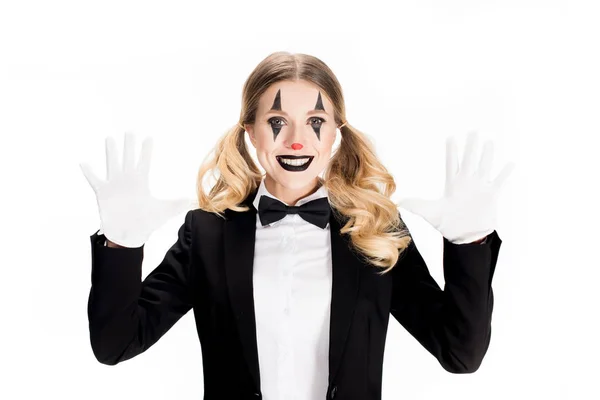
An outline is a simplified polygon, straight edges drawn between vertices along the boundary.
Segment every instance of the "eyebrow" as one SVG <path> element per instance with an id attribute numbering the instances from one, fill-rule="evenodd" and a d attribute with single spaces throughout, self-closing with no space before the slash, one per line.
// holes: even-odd
<path id="1" fill-rule="evenodd" d="M 324 110 L 316 110 L 312 109 L 314 110 L 309 110 L 306 115 L 323 114 L 330 115 Z M 265 114 L 283 114 L 287 116 L 290 116 L 283 110 L 276 110 L 270 109 L 272 110 L 268 110 Z"/>

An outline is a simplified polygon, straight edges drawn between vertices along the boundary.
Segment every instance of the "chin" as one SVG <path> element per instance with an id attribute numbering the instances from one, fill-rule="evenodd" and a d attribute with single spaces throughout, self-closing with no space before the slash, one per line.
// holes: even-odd
<path id="1" fill-rule="evenodd" d="M 305 188 L 315 182 L 318 176 L 319 175 L 308 174 L 295 172 L 281 171 L 277 175 L 274 179 L 278 184 L 290 190 L 294 190 L 301 189 Z"/>

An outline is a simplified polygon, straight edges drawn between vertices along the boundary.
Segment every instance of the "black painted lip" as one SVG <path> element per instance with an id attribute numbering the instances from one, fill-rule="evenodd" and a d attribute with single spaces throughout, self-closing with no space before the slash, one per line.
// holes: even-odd
<path id="1" fill-rule="evenodd" d="M 314 156 L 276 156 L 276 158 L 281 167 L 288 171 L 303 171 L 307 169 L 308 169 L 314 158 Z M 309 160 L 304 164 L 300 166 L 294 166 L 282 163 L 282 158 L 298 159 L 301 158 L 309 158 Z"/>
<path id="2" fill-rule="evenodd" d="M 280 155 L 276 156 L 279 160 L 279 158 L 294 159 L 298 159 L 309 158 L 309 163 L 314 157 L 315 156 L 305 155 Z"/>

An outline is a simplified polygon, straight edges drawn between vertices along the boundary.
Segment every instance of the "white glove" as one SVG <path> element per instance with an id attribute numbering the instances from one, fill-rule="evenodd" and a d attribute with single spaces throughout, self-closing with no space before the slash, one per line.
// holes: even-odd
<path id="1" fill-rule="evenodd" d="M 119 165 L 115 140 L 111 136 L 106 139 L 107 180 L 103 181 L 97 178 L 92 172 L 88 164 L 80 163 L 82 171 L 96 194 L 101 221 L 101 230 L 108 240 L 125 247 L 141 247 L 148 239 L 153 231 L 160 227 L 171 218 L 181 212 L 190 208 L 195 202 L 189 199 L 167 200 L 160 200 L 153 197 L 150 192 L 148 178 L 153 140 L 150 137 L 143 141 L 139 163 L 134 167 L 134 148 L 135 138 L 133 134 L 127 132 L 124 137 L 123 164 Z"/>
<path id="2" fill-rule="evenodd" d="M 512 162 L 507 164 L 492 183 L 489 179 L 490 170 L 493 156 L 493 143 L 489 140 L 485 142 L 478 170 L 474 170 L 476 158 L 474 148 L 479 135 L 473 132 L 467 136 L 462 165 L 459 171 L 456 143 L 452 137 L 447 138 L 446 169 L 446 178 L 444 194 L 442 198 L 435 200 L 428 200 L 413 198 L 404 199 L 398 203 L 401 207 L 422 217 L 451 242 L 456 244 L 469 243 L 482 239 L 495 230 L 497 225 L 496 216 L 497 199 L 502 185 L 515 166 Z"/>

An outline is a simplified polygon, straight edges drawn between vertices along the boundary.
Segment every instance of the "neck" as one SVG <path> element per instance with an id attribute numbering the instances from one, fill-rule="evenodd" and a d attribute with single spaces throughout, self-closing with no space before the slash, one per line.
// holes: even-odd
<path id="1" fill-rule="evenodd" d="M 314 181 L 304 187 L 296 189 L 289 189 L 279 184 L 268 175 L 265 178 L 265 188 L 273 195 L 290 206 L 294 206 L 297 201 L 317 191 L 320 185 L 318 178 L 317 176 Z"/>

